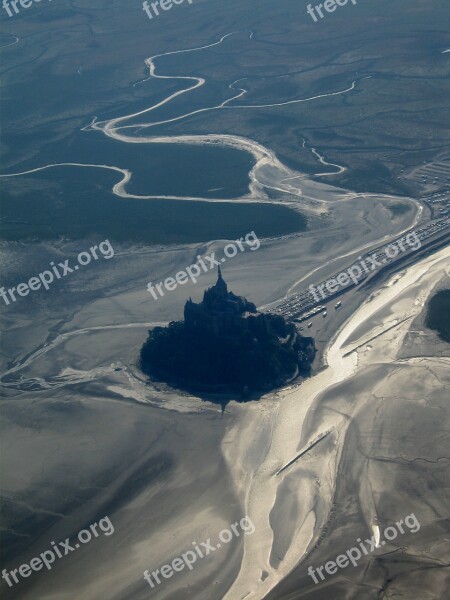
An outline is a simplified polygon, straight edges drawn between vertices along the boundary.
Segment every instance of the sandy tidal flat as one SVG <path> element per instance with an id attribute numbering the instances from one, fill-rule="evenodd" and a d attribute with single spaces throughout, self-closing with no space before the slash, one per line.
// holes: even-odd
<path id="1" fill-rule="evenodd" d="M 419 396 L 427 394 L 430 405 L 440 409 L 449 418 L 444 399 L 449 390 L 449 357 L 405 361 L 398 358 L 412 319 L 420 313 L 429 293 L 445 274 L 444 267 L 450 256 L 449 250 L 445 249 L 404 272 L 401 277 L 395 276 L 363 305 L 336 335 L 325 356 L 329 367 L 300 386 L 279 393 L 276 402 L 265 401 L 263 406 L 242 407 L 244 424 L 230 431 L 223 446 L 230 468 L 245 499 L 247 510 L 254 520 L 257 532 L 247 540 L 240 575 L 225 598 L 264 598 L 271 589 L 297 567 L 296 574 L 306 577 L 306 559 L 322 533 L 335 509 L 338 481 L 353 470 L 353 458 L 348 446 L 356 441 L 349 433 L 360 421 L 373 437 L 373 447 L 367 447 L 367 457 L 360 469 L 358 488 L 348 492 L 357 497 L 359 517 L 353 540 L 364 535 L 370 537 L 375 520 L 381 518 L 385 524 L 413 511 L 429 526 L 445 517 L 445 499 L 437 492 L 432 511 L 427 505 L 428 501 L 395 489 L 395 481 L 401 474 L 390 475 L 394 488 L 387 484 L 377 457 L 371 458 L 380 446 L 387 462 L 394 461 L 402 445 L 396 434 L 402 439 L 405 422 L 402 407 L 410 414 L 409 429 L 420 431 L 420 423 L 413 422 L 416 418 L 436 425 L 437 411 L 424 415 L 420 408 L 426 402 Z M 441 437 L 418 440 L 425 453 L 437 457 L 438 473 L 448 462 L 448 449 L 435 447 Z M 278 476 L 277 471 L 321 435 L 328 432 L 326 439 Z M 385 413 L 390 431 L 388 438 L 379 427 L 385 421 L 374 409 L 374 404 Z M 428 477 L 419 471 L 415 473 L 419 486 L 426 488 Z M 333 558 L 333 553 L 321 561 L 320 546 L 312 562 L 319 565 Z M 408 589 L 408 578 L 393 586 Z M 410 440 L 406 440 L 405 454 L 414 450 Z M 431 554 L 437 565 L 442 565 L 441 559 Z M 413 484 L 411 475 L 405 492 Z M 270 598 L 282 598 L 280 591 Z M 353 448 L 353 452 L 364 452 L 358 448 Z"/>

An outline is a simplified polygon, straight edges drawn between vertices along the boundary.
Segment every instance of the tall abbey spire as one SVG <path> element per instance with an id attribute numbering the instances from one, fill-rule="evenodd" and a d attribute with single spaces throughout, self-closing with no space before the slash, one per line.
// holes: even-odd
<path id="1" fill-rule="evenodd" d="M 218 278 L 215 287 L 217 290 L 223 293 L 228 293 L 227 285 L 222 275 L 221 268 L 222 267 L 218 266 Z"/>

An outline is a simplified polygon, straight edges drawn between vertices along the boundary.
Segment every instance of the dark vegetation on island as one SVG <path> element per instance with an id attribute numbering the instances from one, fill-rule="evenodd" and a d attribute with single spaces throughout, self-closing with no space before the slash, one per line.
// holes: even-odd
<path id="1" fill-rule="evenodd" d="M 450 343 L 450 289 L 445 289 L 437 292 L 430 300 L 428 304 L 425 325 L 431 329 L 437 331 L 441 339 L 449 343 Z"/>
<path id="2" fill-rule="evenodd" d="M 168 327 L 154 327 L 140 352 L 140 364 L 142 371 L 151 377 L 191 392 L 201 392 L 222 394 L 232 393 L 245 400 L 281 386 L 298 375 L 308 375 L 315 353 L 313 338 L 300 336 L 293 324 L 287 324 L 282 316 L 258 313 L 254 304 L 228 291 L 227 286 L 219 271 L 218 281 L 214 286 L 205 291 L 203 301 L 197 304 L 188 299 L 184 311 L 184 321 L 171 322 Z"/>

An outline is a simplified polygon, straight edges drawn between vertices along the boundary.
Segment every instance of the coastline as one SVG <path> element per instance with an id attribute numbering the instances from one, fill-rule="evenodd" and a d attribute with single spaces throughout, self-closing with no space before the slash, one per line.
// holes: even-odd
<path id="1" fill-rule="evenodd" d="M 417 284 L 423 284 L 419 295 L 424 298 L 442 275 L 442 266 L 450 256 L 450 249 L 445 248 L 435 255 L 425 258 L 407 270 L 402 277 L 394 275 L 379 292 L 375 292 L 331 340 L 325 355 L 328 367 L 311 379 L 304 381 L 296 390 L 287 389 L 277 394 L 275 399 L 267 398 L 264 407 L 251 406 L 242 417 L 242 423 L 230 431 L 223 444 L 223 452 L 235 481 L 236 488 L 246 498 L 245 509 L 251 515 L 256 527 L 255 534 L 247 540 L 239 576 L 223 600 L 247 596 L 256 599 L 261 599 L 295 568 L 311 547 L 322 528 L 332 507 L 337 472 L 342 454 L 349 421 L 340 415 L 329 415 L 317 423 L 313 413 L 318 410 L 322 399 L 369 367 L 377 353 L 362 355 L 354 350 L 373 332 L 364 332 L 364 326 L 379 312 L 384 313 L 385 325 L 376 332 L 380 342 L 384 332 L 389 330 L 392 320 L 389 316 L 392 305 L 399 303 L 407 309 L 411 318 L 422 310 L 421 304 L 414 296 L 418 291 Z M 271 523 L 270 517 L 279 498 L 283 477 L 275 478 L 274 473 L 297 453 L 300 446 L 327 429 L 333 430 L 327 454 L 319 457 L 315 465 L 315 477 L 321 481 L 321 498 L 317 497 L 314 480 L 310 474 L 305 480 L 301 492 L 301 502 L 305 506 L 303 519 L 296 523 L 295 531 L 291 532 L 285 558 L 275 570 L 267 561 L 272 552 L 277 523 Z M 390 340 L 387 361 L 394 360 L 409 327 L 409 319 L 398 322 L 398 327 L 388 334 Z M 260 456 L 242 440 L 259 441 L 257 432 L 263 430 L 271 432 L 266 455 Z M 269 574 L 256 590 L 251 588 L 251 583 L 259 580 L 263 571 Z M 243 473 L 242 468 L 236 466 L 239 456 L 249 472 Z M 366 509 L 369 529 L 373 507 L 369 505 Z M 359 339 L 349 343 L 349 339 L 356 333 Z"/>

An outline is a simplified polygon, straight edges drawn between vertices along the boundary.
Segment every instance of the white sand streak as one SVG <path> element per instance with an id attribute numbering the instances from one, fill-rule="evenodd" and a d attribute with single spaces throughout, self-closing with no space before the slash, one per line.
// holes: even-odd
<path id="1" fill-rule="evenodd" d="M 208 134 L 201 135 L 146 136 L 127 135 L 126 130 L 144 129 L 180 121 L 207 111 L 231 109 L 238 110 L 277 107 L 308 102 L 352 92 L 356 87 L 357 82 L 371 77 L 362 77 L 343 89 L 308 97 L 281 102 L 261 104 L 231 105 L 230 103 L 244 96 L 249 90 L 233 87 L 245 78 L 238 79 L 229 85 L 229 89 L 238 92 L 218 105 L 199 109 L 167 119 L 149 122 L 124 124 L 138 117 L 146 115 L 168 104 L 176 98 L 202 87 L 206 82 L 203 77 L 172 75 L 157 75 L 155 60 L 167 56 L 202 51 L 220 45 L 228 38 L 240 32 L 232 32 L 223 36 L 216 42 L 202 46 L 163 53 L 147 58 L 145 62 L 149 70 L 149 76 L 145 79 L 135 83 L 134 86 L 144 83 L 152 79 L 178 80 L 193 83 L 171 94 L 162 100 L 142 110 L 106 121 L 98 121 L 96 116 L 82 131 L 101 131 L 107 136 L 126 143 L 155 144 L 168 143 L 172 144 L 203 145 L 216 145 L 230 147 L 250 153 L 255 158 L 255 164 L 249 174 L 250 181 L 249 192 L 246 196 L 235 200 L 241 202 L 270 202 L 264 190 L 268 189 L 296 197 L 302 197 L 302 191 L 300 187 L 284 183 L 284 181 L 307 177 L 284 166 L 272 152 L 257 142 L 237 135 Z M 193 196 L 151 195 L 139 195 L 126 193 L 126 187 L 132 176 L 132 171 L 115 166 L 69 163 L 51 164 L 20 173 L 15 173 L 3 176 L 19 176 L 58 166 L 85 167 L 108 169 L 122 173 L 123 177 L 113 188 L 113 194 L 124 198 L 147 199 L 192 200 L 207 202 L 219 201 L 224 202 L 223 198 L 205 198 Z M 303 202 L 303 210 L 317 210 Z M 317 152 L 316 155 L 323 164 L 327 164 L 321 156 Z M 253 39 L 253 33 L 249 31 L 249 38 Z M 320 204 L 322 199 L 314 198 Z M 337 165 L 333 165 L 340 169 L 345 169 Z"/>
<path id="2" fill-rule="evenodd" d="M 390 304 L 398 300 L 400 296 L 405 316 L 415 316 L 423 307 L 416 301 L 414 288 L 420 280 L 421 286 L 429 288 L 450 258 L 450 248 L 446 248 L 408 269 L 394 285 L 388 285 L 361 306 L 331 341 L 325 356 L 328 368 L 298 387 L 286 389 L 275 398 L 263 400 L 261 404 L 241 407 L 243 414 L 243 427 L 231 430 L 224 439 L 223 451 L 245 503 L 244 512 L 250 516 L 256 527 L 255 533 L 245 538 L 244 554 L 239 575 L 223 600 L 234 600 L 238 598 L 261 599 L 300 562 L 314 536 L 314 525 L 322 527 L 328 515 L 322 515 L 322 522 L 315 523 L 319 516 L 314 510 L 314 484 L 304 473 L 298 479 L 298 488 L 307 516 L 302 522 L 288 522 L 293 531 L 292 542 L 278 568 L 273 568 L 269 562 L 275 537 L 272 529 L 284 524 L 275 522 L 271 511 L 275 504 L 280 486 L 290 469 L 275 477 L 276 471 L 298 454 L 299 443 L 308 441 L 301 438 L 306 416 L 315 401 L 331 387 L 348 379 L 364 367 L 358 364 L 357 352 L 348 353 L 348 342 L 359 327 L 382 309 L 387 310 Z M 330 507 L 334 489 L 339 458 L 343 448 L 345 427 L 339 415 L 327 417 L 320 430 L 340 427 L 334 460 L 323 460 L 320 497 Z M 393 359 L 409 325 L 409 319 L 399 325 L 404 331 L 391 346 Z M 264 432 L 267 446 L 261 453 L 255 445 L 259 432 Z M 392 315 L 386 314 L 386 329 L 391 323 Z M 267 577 L 261 582 L 262 571 L 268 573 Z"/>
<path id="3" fill-rule="evenodd" d="M 120 141 L 128 143 L 167 143 L 207 145 L 211 144 L 231 147 L 248 152 L 254 157 L 256 163 L 249 175 L 251 181 L 250 194 L 246 199 L 256 198 L 260 201 L 264 199 L 262 191 L 264 187 L 273 190 L 300 196 L 302 192 L 299 188 L 283 184 L 283 179 L 293 178 L 299 174 L 284 166 L 276 157 L 274 153 L 255 141 L 236 135 L 207 134 L 203 135 L 147 136 L 128 135 L 124 130 L 149 128 L 179 121 L 203 112 L 222 109 L 253 109 L 282 106 L 311 101 L 347 93 L 355 89 L 357 81 L 353 81 L 351 85 L 343 89 L 310 97 L 271 104 L 237 105 L 229 106 L 230 102 L 244 96 L 248 90 L 239 87 L 239 93 L 227 99 L 217 106 L 203 108 L 165 120 L 124 125 L 128 121 L 149 113 L 165 105 L 177 97 L 195 90 L 205 84 L 205 78 L 189 76 L 161 75 L 156 74 L 155 59 L 167 56 L 204 50 L 220 44 L 237 32 L 233 32 L 221 37 L 219 41 L 203 46 L 160 54 L 149 57 L 145 62 L 149 69 L 149 77 L 137 83 L 142 83 L 151 79 L 166 79 L 192 81 L 192 85 L 171 94 L 159 102 L 141 111 L 106 121 L 98 121 L 94 119 L 90 126 L 84 129 L 100 130 L 106 135 Z M 146 198 L 160 198 L 163 196 L 138 196 L 126 194 L 124 185 L 116 186 L 116 193 L 123 197 Z M 256 175 L 266 166 L 271 167 L 269 180 L 261 182 Z M 228 86 L 234 91 L 235 84 L 244 79 L 238 79 Z M 212 199 L 190 198 L 189 199 L 212 201 Z M 177 198 L 165 196 L 165 198 Z"/>

